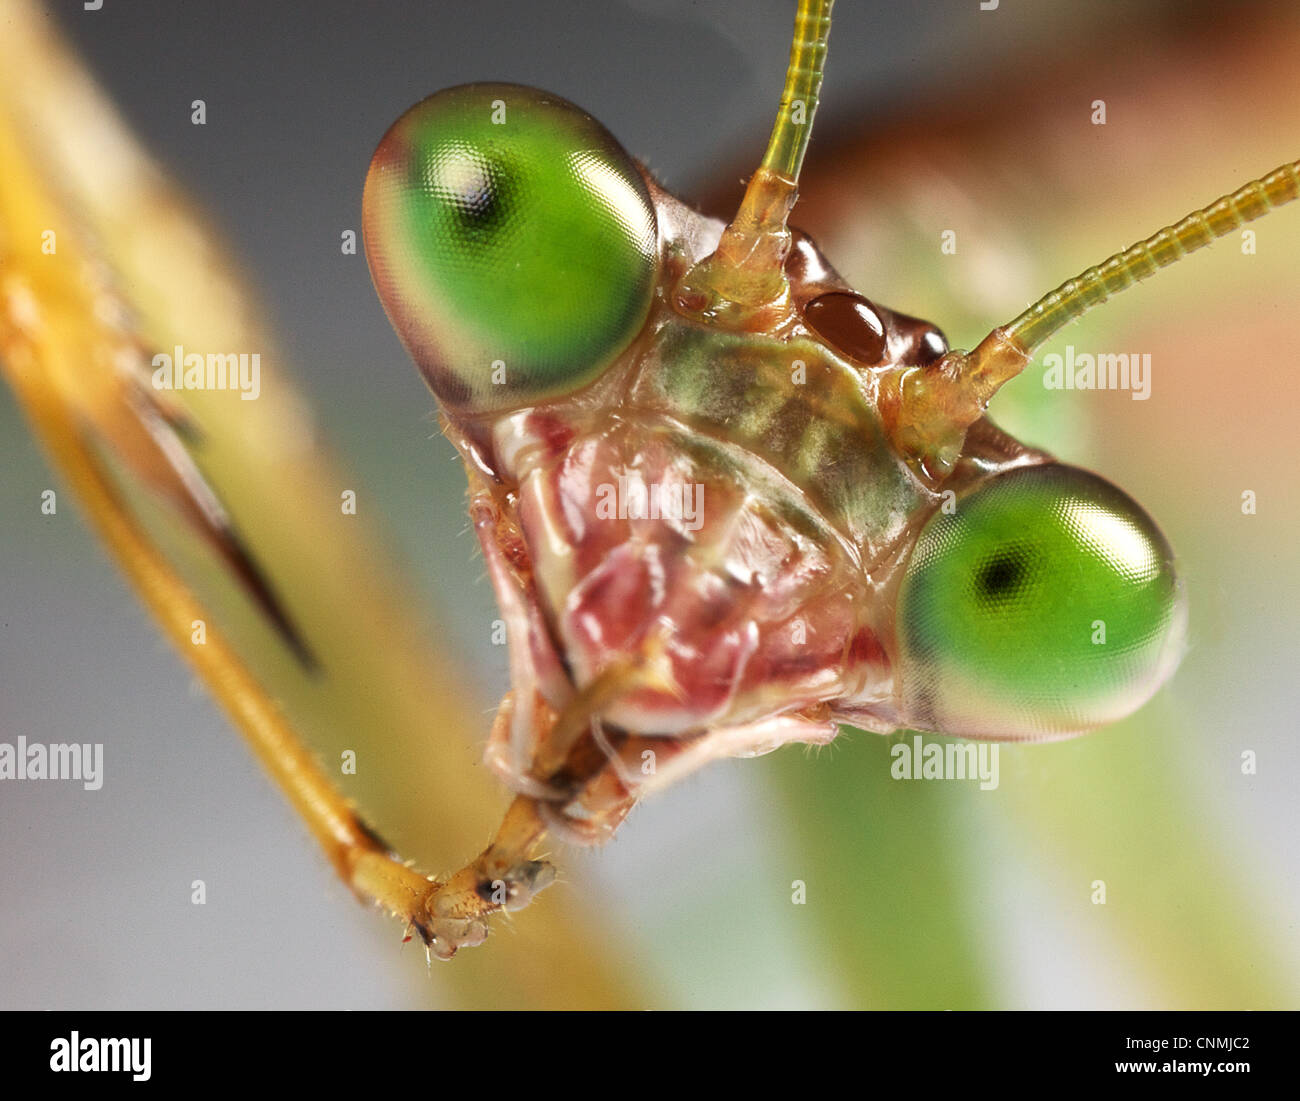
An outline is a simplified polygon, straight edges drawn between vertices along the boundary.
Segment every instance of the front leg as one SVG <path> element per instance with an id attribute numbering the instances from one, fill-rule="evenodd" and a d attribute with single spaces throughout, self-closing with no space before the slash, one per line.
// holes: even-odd
<path id="1" fill-rule="evenodd" d="M 425 878 L 381 848 L 352 847 L 345 854 L 343 876 L 361 898 L 374 902 L 405 923 L 410 934 L 418 935 L 432 956 L 444 960 L 452 958 L 460 948 L 481 945 L 487 936 L 486 919 L 498 911 L 521 909 L 556 878 L 554 867 L 546 861 L 530 859 L 528 854 L 546 831 L 532 799 L 519 795 L 512 804 L 491 845 L 478 858 L 445 879 Z"/>
<path id="2" fill-rule="evenodd" d="M 434 958 L 450 960 L 459 948 L 478 946 L 487 938 L 487 918 L 501 910 L 520 910 L 555 879 L 555 868 L 548 862 L 531 858 L 546 829 L 535 798 L 520 793 L 511 804 L 490 845 L 477 858 L 446 878 L 423 877 L 395 857 L 373 834 L 365 832 L 370 845 L 354 842 L 346 851 L 342 876 L 362 899 L 372 901 L 406 924 L 409 935 L 418 935 Z M 513 694 L 508 692 L 497 709 L 488 745 L 498 744 L 508 739 L 514 716 Z"/>

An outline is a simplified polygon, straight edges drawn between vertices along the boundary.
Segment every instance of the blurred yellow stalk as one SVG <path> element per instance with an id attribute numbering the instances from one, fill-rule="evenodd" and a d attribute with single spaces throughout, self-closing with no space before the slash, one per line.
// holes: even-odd
<path id="1" fill-rule="evenodd" d="M 506 799 L 475 763 L 486 720 L 464 690 L 465 676 L 427 642 L 413 612 L 421 602 L 406 592 L 370 521 L 342 515 L 340 494 L 359 485 L 324 449 L 309 414 L 219 242 L 142 151 L 34 3 L 5 0 L 6 57 L 0 81 L 0 364 L 52 462 L 77 493 L 90 520 L 181 654 L 200 672 L 236 723 L 246 726 L 281 712 L 326 761 L 371 739 L 402 764 L 404 783 L 394 792 L 377 770 L 361 770 L 349 789 L 384 835 L 428 871 L 442 871 L 480 850 Z M 187 391 L 168 396 L 202 434 L 196 458 L 322 665 L 323 674 L 308 676 L 206 546 L 140 490 L 170 477 L 140 419 L 139 401 L 153 399 L 141 365 L 175 346 L 261 352 L 261 394 L 245 402 L 235 392 Z M 482 1007 L 630 1005 L 633 996 L 595 919 L 558 889 L 528 910 L 528 937 L 494 936 L 487 946 L 433 972 L 439 1002 Z M 190 619 L 209 624 L 207 646 L 190 645 Z M 311 929 L 310 900 L 266 899 L 268 905 L 303 905 L 302 927 Z"/>

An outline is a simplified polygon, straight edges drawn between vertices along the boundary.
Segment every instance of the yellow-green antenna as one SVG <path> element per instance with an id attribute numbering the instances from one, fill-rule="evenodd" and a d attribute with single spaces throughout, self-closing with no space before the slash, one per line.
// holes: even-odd
<path id="1" fill-rule="evenodd" d="M 828 44 L 833 0 L 811 2 L 803 1 L 798 7 L 789 63 L 779 111 L 761 167 L 792 182 L 797 181 L 810 137 L 813 119 L 818 105 Z"/>
<path id="2" fill-rule="evenodd" d="M 1067 324 L 1109 298 L 1243 225 L 1300 196 L 1300 160 L 1281 166 L 1077 275 L 1038 300 L 1011 322 L 994 330 L 971 352 L 951 351 L 929 368 L 905 368 L 895 376 L 887 412 L 896 445 L 933 475 L 942 476 L 959 455 L 966 429 L 980 417 L 994 393 L 1023 370 L 1035 350 Z"/>
<path id="3" fill-rule="evenodd" d="M 761 166 L 751 179 L 737 214 L 723 234 L 716 251 L 685 274 L 677 290 L 678 307 L 700 316 L 729 317 L 736 322 L 760 325 L 766 311 L 786 305 L 789 290 L 783 267 L 791 243 L 786 221 L 797 196 L 797 180 L 809 140 L 819 98 L 834 0 L 799 0 L 789 63 L 778 116 Z"/>

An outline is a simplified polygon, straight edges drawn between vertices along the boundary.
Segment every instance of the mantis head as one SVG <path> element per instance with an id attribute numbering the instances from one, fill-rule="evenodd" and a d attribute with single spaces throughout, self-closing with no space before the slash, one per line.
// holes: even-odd
<path id="1" fill-rule="evenodd" d="M 603 126 L 567 100 L 514 85 L 485 84 L 454 87 L 415 105 L 388 131 L 374 156 L 366 186 L 363 223 L 372 274 L 390 318 L 450 418 L 465 422 L 578 398 L 616 365 L 628 366 L 664 322 L 755 338 L 756 355 L 777 355 L 791 341 L 811 342 L 856 379 L 862 440 L 883 439 L 877 469 L 905 471 L 901 541 L 859 546 L 871 588 L 890 609 L 875 623 L 892 659 L 896 724 L 994 738 L 1047 738 L 1087 730 L 1127 715 L 1153 694 L 1175 668 L 1184 646 L 1186 606 L 1168 542 L 1143 508 L 1105 479 L 1022 448 L 1015 461 L 988 461 L 978 441 L 997 431 L 983 418 L 993 393 L 1028 364 L 1036 347 L 1082 312 L 1188 252 L 1297 195 L 1300 174 L 1289 164 L 1071 279 L 967 352 L 948 349 L 937 330 L 872 306 L 831 274 L 813 294 L 787 225 L 818 99 L 832 4 L 801 0 L 781 111 L 765 156 L 730 226 L 683 234 L 669 229 L 660 191 Z"/>

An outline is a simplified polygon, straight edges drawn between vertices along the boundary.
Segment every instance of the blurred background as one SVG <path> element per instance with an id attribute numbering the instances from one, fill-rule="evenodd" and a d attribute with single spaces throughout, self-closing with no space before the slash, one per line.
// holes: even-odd
<path id="1" fill-rule="evenodd" d="M 1300 1002 L 1297 698 L 1297 497 L 1292 440 L 1300 407 L 1300 208 L 1258 222 L 1254 255 L 1231 237 L 1073 328 L 1050 348 L 1151 353 L 1152 397 L 1045 390 L 1037 366 L 993 405 L 994 418 L 1022 439 L 1110 477 L 1152 512 L 1176 548 L 1191 600 L 1191 650 L 1172 683 L 1133 719 L 1066 744 L 1001 747 L 1000 787 L 890 779 L 890 739 L 848 731 L 829 749 L 717 764 L 640 807 L 605 850 L 557 852 L 564 880 L 476 949 L 430 971 L 396 924 L 356 905 L 185 665 L 168 649 L 72 508 L 43 518 L 35 501 L 54 481 L 7 391 L 0 398 L 0 738 L 105 743 L 105 786 L 0 783 L 0 1008 L 300 1007 L 1293 1008 Z M 757 162 L 781 92 L 793 2 L 282 3 L 52 4 L 49 14 L 142 141 L 210 217 L 260 301 L 284 356 L 265 368 L 303 391 L 344 485 L 358 488 L 358 521 L 384 553 L 355 575 L 385 588 L 434 651 L 426 680 L 415 643 L 389 656 L 360 580 L 307 595 L 314 571 L 293 540 L 328 546 L 291 480 L 261 466 L 237 432 L 213 440 L 204 464 L 331 654 L 328 690 L 307 686 L 194 553 L 188 553 L 269 685 L 295 709 L 327 762 L 355 747 L 362 767 L 344 786 L 400 848 L 430 871 L 446 871 L 477 852 L 507 801 L 475 762 L 508 674 L 504 649 L 490 644 L 495 604 L 464 515 L 464 475 L 435 423 L 432 400 L 384 319 L 361 256 L 341 253 L 340 233 L 359 229 L 361 188 L 372 147 L 395 117 L 426 93 L 467 80 L 507 80 L 546 87 L 588 108 L 675 193 L 725 215 Z M 839 4 L 823 101 L 796 216 L 856 287 L 889 306 L 933 320 L 964 347 L 1068 276 L 1300 151 L 1300 15 L 1291 3 L 1034 3 Z M 196 98 L 207 102 L 207 125 L 189 122 Z M 192 880 L 206 882 L 207 904 L 191 905 Z M 1258 514 L 1242 515 L 1242 491 L 1256 492 Z M 956 232 L 956 255 L 939 252 L 944 230 Z M 1107 125 L 1091 123 L 1096 99 L 1107 101 Z"/>

